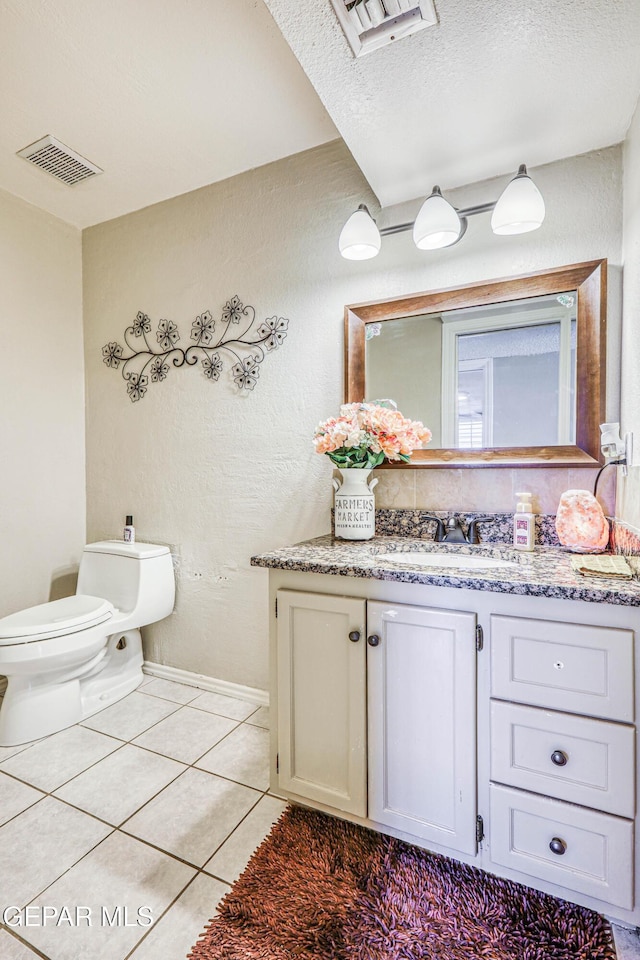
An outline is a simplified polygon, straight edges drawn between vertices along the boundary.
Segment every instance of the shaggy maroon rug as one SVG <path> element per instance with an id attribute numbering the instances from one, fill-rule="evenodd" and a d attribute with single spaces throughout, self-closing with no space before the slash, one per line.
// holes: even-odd
<path id="1" fill-rule="evenodd" d="M 288 808 L 255 854 L 189 955 L 192 960 L 475 960 L 616 960 L 609 923 L 596 913 L 360 827 L 302 808 Z"/>

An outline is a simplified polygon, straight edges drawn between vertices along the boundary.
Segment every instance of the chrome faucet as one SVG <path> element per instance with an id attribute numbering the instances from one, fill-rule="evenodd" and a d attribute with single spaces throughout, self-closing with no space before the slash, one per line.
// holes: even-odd
<path id="1" fill-rule="evenodd" d="M 459 517 L 455 516 L 449 517 L 446 521 L 446 526 L 442 519 L 434 516 L 426 517 L 436 522 L 435 542 L 479 544 L 478 524 L 493 519 L 490 517 L 478 517 L 473 519 L 469 522 L 467 531 L 466 533 Z"/>

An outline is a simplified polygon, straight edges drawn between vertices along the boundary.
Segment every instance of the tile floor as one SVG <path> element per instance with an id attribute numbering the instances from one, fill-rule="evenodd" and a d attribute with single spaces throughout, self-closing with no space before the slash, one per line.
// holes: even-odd
<path id="1" fill-rule="evenodd" d="M 28 925 L 12 926 L 14 910 L 0 926 L 0 960 L 128 960 L 183 960 L 229 888 L 286 805 L 268 792 L 268 708 L 168 681 L 147 678 L 134 694 L 78 725 L 30 745 L 0 749 L 0 914 L 8 907 L 16 907 Z M 640 960 L 640 942 L 637 932 L 614 926 L 618 960 Z M 150 912 L 153 925 L 141 925 Z"/>
<path id="2" fill-rule="evenodd" d="M 218 904 L 286 805 L 268 792 L 268 708 L 161 679 L 146 678 L 137 691 L 82 723 L 30 745 L 0 749 L 0 920 L 7 907 L 15 907 L 0 925 L 0 960 L 81 960 L 126 960 L 184 959 Z M 154 924 L 144 926 L 148 913 Z M 16 914 L 24 922 L 14 927 Z"/>

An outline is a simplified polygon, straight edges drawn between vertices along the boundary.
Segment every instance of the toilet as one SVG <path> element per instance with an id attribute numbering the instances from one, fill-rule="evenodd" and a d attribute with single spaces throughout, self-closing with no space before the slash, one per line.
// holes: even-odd
<path id="1" fill-rule="evenodd" d="M 174 609 L 175 583 L 171 554 L 168 547 L 154 544 L 103 541 L 85 546 L 81 559 L 76 595 L 29 608 L 0 619 L 0 675 L 7 676 L 8 684 L 0 709 L 0 746 L 14 746 L 44 737 L 83 720 L 122 698 L 135 689 L 143 679 L 142 668 L 143 659 L 140 628 L 167 617 Z"/>

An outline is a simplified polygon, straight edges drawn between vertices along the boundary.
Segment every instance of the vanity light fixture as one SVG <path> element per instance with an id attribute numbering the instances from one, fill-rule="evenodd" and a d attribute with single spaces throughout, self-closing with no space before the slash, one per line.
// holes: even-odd
<path id="1" fill-rule="evenodd" d="M 532 231 L 540 227 L 545 217 L 545 208 L 544 201 L 538 189 L 527 173 L 526 165 L 522 164 L 519 168 L 518 173 L 507 186 L 496 203 L 492 213 L 491 224 L 493 232 L 499 235 L 513 235 Z"/>
<path id="2" fill-rule="evenodd" d="M 363 260 L 375 257 L 379 252 L 381 245 L 381 235 L 366 206 L 362 203 L 358 208 L 349 218 L 344 225 L 339 238 L 339 247 L 341 255 L 346 259 L 355 260 Z"/>
<path id="3" fill-rule="evenodd" d="M 497 201 L 480 204 L 459 210 L 443 197 L 440 188 L 436 186 L 424 202 L 415 221 L 390 226 L 379 229 L 365 205 L 361 204 L 345 223 L 339 238 L 339 251 L 345 259 L 360 260 L 369 259 L 376 256 L 381 247 L 381 237 L 412 230 L 414 242 L 419 249 L 438 249 L 453 245 L 459 241 L 465 233 L 469 217 L 481 213 L 492 212 L 491 224 L 493 232 L 499 235 L 514 235 L 531 231 L 541 226 L 545 216 L 545 206 L 541 193 L 527 173 L 526 165 L 522 164 Z"/>
<path id="4" fill-rule="evenodd" d="M 466 230 L 467 219 L 461 219 L 460 215 L 450 202 L 443 197 L 439 186 L 434 186 L 432 193 L 424 202 L 413 225 L 413 238 L 418 249 L 435 249 L 445 247 L 456 243 Z"/>

